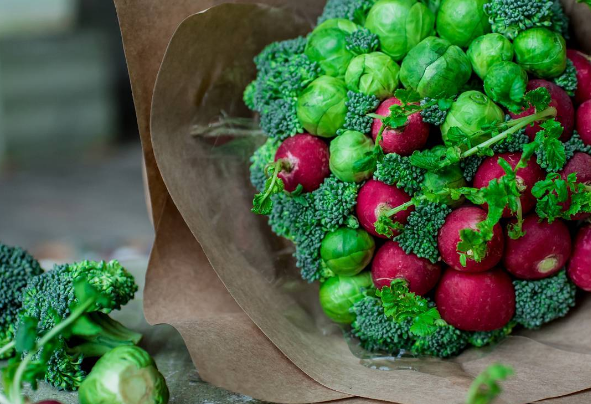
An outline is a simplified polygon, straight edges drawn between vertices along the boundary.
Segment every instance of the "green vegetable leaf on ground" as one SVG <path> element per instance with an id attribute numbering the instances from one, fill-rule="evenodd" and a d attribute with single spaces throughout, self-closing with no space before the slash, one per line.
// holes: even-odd
<path id="1" fill-rule="evenodd" d="M 493 364 L 476 377 L 469 390 L 466 401 L 467 404 L 490 404 L 503 392 L 499 382 L 503 381 L 514 374 L 513 369 L 509 366 L 498 364 Z"/>

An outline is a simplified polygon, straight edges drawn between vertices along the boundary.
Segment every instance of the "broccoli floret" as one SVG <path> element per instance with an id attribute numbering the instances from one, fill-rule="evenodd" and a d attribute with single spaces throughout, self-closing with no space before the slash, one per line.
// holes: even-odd
<path id="1" fill-rule="evenodd" d="M 280 142 L 273 138 L 269 138 L 265 143 L 254 152 L 250 159 L 251 164 L 250 167 L 250 180 L 252 185 L 256 188 L 258 192 L 262 192 L 264 189 L 267 177 L 265 173 L 265 169 L 268 164 L 273 162 L 275 155 L 280 144 Z"/>
<path id="2" fill-rule="evenodd" d="M 373 95 L 368 95 L 351 91 L 347 93 L 348 99 L 346 102 L 347 112 L 343 130 L 339 130 L 339 134 L 346 130 L 354 130 L 366 134 L 370 134 L 373 120 L 368 114 L 374 112 L 379 105 L 379 99 Z"/>
<path id="3" fill-rule="evenodd" d="M 473 181 L 474 177 L 480 166 L 485 159 L 485 158 L 477 155 L 473 155 L 468 157 L 461 160 L 460 163 L 460 167 L 462 171 L 464 178 L 469 182 Z"/>
<path id="4" fill-rule="evenodd" d="M 379 351 L 394 353 L 402 349 L 409 349 L 412 345 L 413 341 L 409 331 L 413 321 L 409 320 L 402 324 L 386 317 L 380 299 L 372 296 L 367 296 L 355 304 L 351 310 L 357 316 L 351 326 L 351 334 L 360 340 L 360 345 L 365 349 L 372 352 Z"/>
<path id="5" fill-rule="evenodd" d="M 258 71 L 263 73 L 267 73 L 274 70 L 278 66 L 288 63 L 293 56 L 304 53 L 307 42 L 306 38 L 300 36 L 298 38 L 275 42 L 272 43 L 266 46 L 261 53 L 254 58 L 254 61 Z"/>
<path id="6" fill-rule="evenodd" d="M 513 283 L 515 288 L 516 298 L 516 311 L 514 320 L 519 324 L 530 329 L 534 329 L 538 328 L 544 324 L 566 315 L 575 304 L 576 287 L 568 278 L 564 270 L 554 276 L 540 280 L 529 281 L 523 280 L 514 280 Z"/>
<path id="7" fill-rule="evenodd" d="M 335 176 L 329 176 L 317 190 L 310 193 L 301 194 L 301 198 L 294 198 L 284 193 L 273 196 L 273 207 L 269 219 L 272 230 L 278 235 L 292 240 L 296 246 L 296 251 L 294 255 L 296 259 L 296 265 L 300 268 L 302 277 L 309 282 L 321 279 L 324 275 L 320 257 L 320 245 L 327 232 L 332 231 L 343 225 L 347 224 L 356 202 L 359 185 L 340 181 Z"/>
<path id="8" fill-rule="evenodd" d="M 418 338 L 411 349 L 415 354 L 435 356 L 442 358 L 447 358 L 459 354 L 468 344 L 468 337 L 466 333 L 459 330 L 447 324 L 446 326 L 440 327 L 433 333 L 427 336 Z"/>
<path id="9" fill-rule="evenodd" d="M 24 250 L 18 247 L 12 247 L 0 243 L 0 348 L 4 347 L 14 339 L 16 325 L 18 312 L 22 304 L 22 292 L 30 280 L 43 272 L 38 261 Z M 5 359 L 13 355 L 15 351 L 9 351 L 7 354 L 0 355 L 0 359 Z"/>
<path id="10" fill-rule="evenodd" d="M 554 0 L 492 0 L 484 5 L 484 9 L 488 16 L 492 27 L 493 32 L 502 34 L 512 40 L 522 31 L 535 27 L 546 27 L 564 35 L 568 30 L 567 20 L 561 6 Z"/>
<path id="11" fill-rule="evenodd" d="M 491 148 L 495 154 L 504 153 L 519 153 L 523 151 L 524 145 L 529 143 L 530 141 L 529 137 L 525 133 L 525 129 L 523 129 L 508 137 L 504 140 L 497 143 L 491 147 Z"/>
<path id="12" fill-rule="evenodd" d="M 296 100 L 291 98 L 289 99 L 281 99 L 272 101 L 261 114 L 260 126 L 264 133 L 273 138 L 282 140 L 299 133 L 303 133 L 304 129 L 297 116 Z"/>
<path id="13" fill-rule="evenodd" d="M 468 341 L 470 345 L 477 347 L 483 347 L 489 345 L 495 344 L 501 341 L 509 335 L 512 331 L 516 324 L 515 322 L 510 322 L 504 327 L 500 329 L 492 331 L 486 332 L 476 332 L 468 333 Z"/>
<path id="14" fill-rule="evenodd" d="M 451 213 L 452 209 L 446 205 L 437 203 L 423 202 L 417 206 L 413 212 L 409 215 L 407 223 L 400 234 L 394 238 L 405 252 L 414 254 L 419 257 L 427 259 L 434 263 L 438 261 L 440 257 L 437 240 L 439 231 L 445 222 L 446 217 Z"/>
<path id="15" fill-rule="evenodd" d="M 574 96 L 574 94 L 577 89 L 578 84 L 576 68 L 570 59 L 567 59 L 567 66 L 564 72 L 559 76 L 554 79 L 554 83 L 564 89 L 570 96 Z"/>
<path id="16" fill-rule="evenodd" d="M 322 14 L 318 19 L 318 25 L 329 19 L 339 18 L 348 19 L 357 23 L 362 24 L 364 23 L 366 16 L 369 10 L 377 0 L 328 0 Z"/>
<path id="17" fill-rule="evenodd" d="M 373 52 L 377 50 L 379 46 L 379 37 L 367 29 L 363 28 L 355 31 L 346 37 L 346 41 L 347 43 L 346 48 L 355 54 L 359 55 Z"/>
<path id="18" fill-rule="evenodd" d="M 573 136 L 566 142 L 564 142 L 565 150 L 567 161 L 573 157 L 576 152 L 580 152 L 585 153 L 591 155 L 591 146 L 584 143 L 581 138 L 578 132 L 574 130 Z"/>
<path id="19" fill-rule="evenodd" d="M 383 160 L 378 162 L 374 176 L 376 180 L 383 182 L 389 185 L 394 185 L 411 195 L 413 195 L 421 190 L 425 172 L 423 169 L 412 165 L 409 157 L 399 155 L 395 153 L 391 153 L 384 156 Z"/>
<path id="20" fill-rule="evenodd" d="M 117 261 L 103 262 L 82 261 L 78 263 L 56 266 L 51 270 L 30 280 L 23 293 L 23 305 L 18 317 L 39 319 L 38 330 L 41 335 L 51 329 L 70 314 L 70 308 L 77 300 L 74 291 L 74 283 L 83 279 L 103 294 L 109 296 L 107 305 L 95 305 L 77 321 L 67 339 L 62 336 L 58 338 L 58 348 L 49 362 L 45 377 L 47 382 L 60 389 L 71 390 L 77 389 L 85 375 L 82 365 L 83 358 L 101 356 L 114 347 L 121 345 L 131 345 L 139 342 L 141 335 L 126 328 L 108 316 L 111 311 L 119 309 L 134 297 L 137 287 L 133 278 Z"/>
<path id="21" fill-rule="evenodd" d="M 439 126 L 443 124 L 446 118 L 447 114 L 447 110 L 443 110 L 440 108 L 438 103 L 436 103 L 424 109 L 420 113 L 422 118 L 424 122 Z M 422 106 L 432 101 L 433 100 L 427 97 L 420 101 L 420 105 Z"/>

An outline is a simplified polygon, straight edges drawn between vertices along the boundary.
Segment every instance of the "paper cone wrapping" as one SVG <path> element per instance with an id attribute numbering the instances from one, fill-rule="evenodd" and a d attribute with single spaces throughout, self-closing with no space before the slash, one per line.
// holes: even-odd
<path id="1" fill-rule="evenodd" d="M 250 213 L 253 191 L 248 180 L 248 158 L 264 138 L 192 136 L 193 127 L 217 122 L 221 116 L 251 117 L 242 100 L 242 91 L 257 73 L 251 59 L 272 41 L 296 37 L 310 31 L 324 3 L 320 1 L 267 1 L 263 3 L 184 0 L 161 1 L 116 0 L 145 155 L 148 188 L 157 233 L 146 282 L 145 311 L 149 322 L 173 324 L 183 336 L 201 376 L 212 384 L 267 401 L 289 403 L 341 401 L 347 404 L 375 400 L 406 404 L 462 404 L 468 387 L 475 376 L 494 361 L 513 366 L 517 375 L 505 383 L 501 403 L 520 404 L 544 400 L 549 404 L 591 403 L 591 369 L 591 300 L 585 298 L 569 316 L 542 329 L 512 336 L 492 349 L 469 350 L 454 360 L 420 359 L 393 360 L 364 357 L 349 347 L 342 331 L 322 314 L 318 304 L 317 287 L 301 280 L 292 256 L 292 249 L 271 233 L 265 219 Z M 591 11 L 569 0 L 566 10 L 573 18 L 581 49 L 590 50 Z"/>

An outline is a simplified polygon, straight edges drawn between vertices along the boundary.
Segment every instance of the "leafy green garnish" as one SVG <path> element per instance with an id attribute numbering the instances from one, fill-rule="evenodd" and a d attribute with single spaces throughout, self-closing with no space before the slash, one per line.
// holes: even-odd
<path id="1" fill-rule="evenodd" d="M 261 215 L 269 215 L 272 211 L 272 201 L 271 196 L 280 193 L 284 191 L 284 182 L 277 176 L 282 169 L 285 163 L 281 160 L 277 160 L 277 161 L 267 166 L 265 172 L 268 178 L 267 178 L 263 192 L 256 194 L 253 200 L 253 205 L 252 212 Z"/>
<path id="2" fill-rule="evenodd" d="M 556 173 L 549 173 L 545 180 L 537 182 L 532 189 L 532 195 L 537 199 L 536 208 L 536 214 L 542 219 L 544 219 L 551 223 L 559 218 L 569 220 L 575 215 L 579 213 L 586 213 L 591 212 L 591 190 L 585 184 L 577 183 L 577 173 L 572 173 L 567 176 L 566 180 Z M 569 200 L 570 197 L 570 204 L 566 206 Z"/>
<path id="3" fill-rule="evenodd" d="M 502 393 L 502 389 L 498 382 L 505 380 L 514 374 L 512 367 L 496 363 L 490 366 L 475 378 L 469 389 L 466 402 L 468 404 L 489 404 L 493 402 L 493 400 Z"/>

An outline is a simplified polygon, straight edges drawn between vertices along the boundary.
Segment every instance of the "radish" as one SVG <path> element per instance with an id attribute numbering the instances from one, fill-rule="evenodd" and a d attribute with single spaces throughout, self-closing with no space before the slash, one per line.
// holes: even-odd
<path id="1" fill-rule="evenodd" d="M 441 272 L 440 266 L 432 263 L 424 258 L 420 258 L 413 254 L 408 254 L 401 248 L 397 242 L 392 241 L 388 241 L 376 252 L 373 262 L 371 270 L 374 286 L 379 289 L 385 286 L 390 286 L 393 279 L 400 278 L 405 279 L 409 284 L 409 290 L 418 295 L 424 295 L 434 288 L 440 278 Z"/>
<path id="2" fill-rule="evenodd" d="M 277 176 L 284 182 L 284 189 L 289 192 L 295 191 L 298 185 L 302 185 L 304 192 L 310 192 L 316 190 L 330 174 L 329 161 L 329 149 L 325 142 L 317 137 L 307 134 L 298 134 L 285 140 L 278 149 L 275 156 L 275 162 L 281 162 L 281 169 Z"/>
<path id="3" fill-rule="evenodd" d="M 468 331 L 491 331 L 499 329 L 506 325 L 513 318 L 515 311 L 515 293 L 512 281 L 508 274 L 499 269 L 481 273 L 467 273 L 456 271 L 450 268 L 445 271 L 437 288 L 435 296 L 435 301 L 442 318 L 451 325 L 461 330 Z"/>
<path id="4" fill-rule="evenodd" d="M 575 93 L 575 100 L 578 104 L 583 102 L 591 99 L 591 62 L 586 55 L 576 50 L 568 49 L 567 52 L 567 56 L 573 64 L 577 72 L 577 89 Z"/>
<path id="5" fill-rule="evenodd" d="M 576 173 L 577 175 L 577 183 L 582 183 L 587 185 L 591 185 L 591 156 L 586 153 L 580 152 L 576 152 L 573 156 L 567 163 L 560 173 L 562 179 L 566 180 L 569 174 Z M 580 213 L 572 216 L 571 220 L 583 220 L 591 216 L 589 213 Z M 567 210 L 570 205 L 570 197 L 569 200 L 563 204 Z"/>
<path id="6" fill-rule="evenodd" d="M 382 238 L 387 238 L 376 232 L 375 225 L 381 213 L 388 210 L 395 208 L 411 200 L 410 195 L 394 186 L 389 185 L 373 179 L 368 181 L 360 188 L 357 199 L 356 213 L 360 224 L 364 229 L 374 236 Z M 392 218 L 396 222 L 403 224 L 407 222 L 408 217 L 414 209 L 410 208 L 395 214 Z M 394 235 L 400 233 L 394 229 Z"/>
<path id="7" fill-rule="evenodd" d="M 517 166 L 521 158 L 522 153 L 504 153 L 487 158 L 480 166 L 474 177 L 473 185 L 477 188 L 484 188 L 488 186 L 491 180 L 500 178 L 504 176 L 505 172 L 498 162 L 501 157 L 508 162 L 513 169 Z M 544 173 L 533 157 L 528 163 L 527 167 L 517 170 L 517 180 L 519 184 L 524 190 L 520 199 L 522 208 L 524 214 L 530 211 L 535 207 L 536 200 L 531 193 L 531 189 L 536 183 L 544 178 Z M 505 218 L 515 216 L 507 207 L 502 214 Z M 489 205 L 484 205 L 485 208 Z"/>
<path id="8" fill-rule="evenodd" d="M 496 266 L 500 261 L 502 257 L 504 246 L 504 238 L 501 226 L 498 223 L 493 230 L 493 238 L 487 244 L 487 255 L 482 261 L 478 262 L 469 259 L 464 267 L 460 261 L 460 253 L 457 249 L 457 245 L 461 240 L 460 231 L 464 229 L 472 229 L 476 230 L 478 224 L 486 219 L 487 214 L 483 209 L 473 206 L 467 206 L 457 209 L 448 215 L 444 224 L 440 230 L 438 238 L 438 245 L 443 261 L 458 271 L 467 272 L 481 272 L 486 271 Z"/>
<path id="9" fill-rule="evenodd" d="M 506 237 L 506 248 L 503 263 L 507 271 L 519 279 L 534 280 L 548 277 L 559 271 L 567 262 L 571 254 L 571 239 L 568 227 L 559 219 L 551 223 L 545 221 L 541 222 L 537 215 L 531 214 L 524 219 L 523 226 L 524 236 L 516 240 Z"/>
<path id="10" fill-rule="evenodd" d="M 429 124 L 424 122 L 419 112 L 409 115 L 406 125 L 400 128 L 385 130 L 382 135 L 382 140 L 380 144 L 385 153 L 396 153 L 403 156 L 407 156 L 416 150 L 422 149 L 425 145 L 429 136 L 430 129 Z M 389 116 L 391 112 L 389 108 L 394 104 L 401 105 L 401 102 L 397 98 L 394 97 L 384 100 L 377 110 L 376 114 L 383 116 Z M 371 131 L 374 142 L 375 141 L 382 127 L 382 121 L 376 118 L 373 122 Z"/>
<path id="11" fill-rule="evenodd" d="M 556 120 L 561 123 L 564 130 L 560 138 L 561 141 L 566 141 L 570 139 L 573 134 L 575 113 L 573 104 L 568 94 L 559 86 L 549 81 L 538 79 L 528 81 L 527 88 L 527 92 L 542 87 L 546 88 L 549 92 L 551 97 L 551 101 L 549 105 L 557 109 L 557 113 Z M 526 128 L 526 133 L 529 138 L 533 140 L 538 132 L 541 128 L 539 124 L 535 124 Z M 534 114 L 535 110 L 533 105 L 519 114 L 509 113 L 513 119 L 518 118 Z"/>
<path id="12" fill-rule="evenodd" d="M 579 106 L 577 110 L 576 117 L 577 122 L 576 125 L 577 130 L 583 142 L 587 145 L 591 145 L 591 100 L 587 100 Z"/>
<path id="13" fill-rule="evenodd" d="M 574 244 L 572 257 L 568 266 L 568 274 L 571 280 L 580 288 L 591 293 L 591 225 L 587 225 L 580 229 L 578 233 Z"/>

